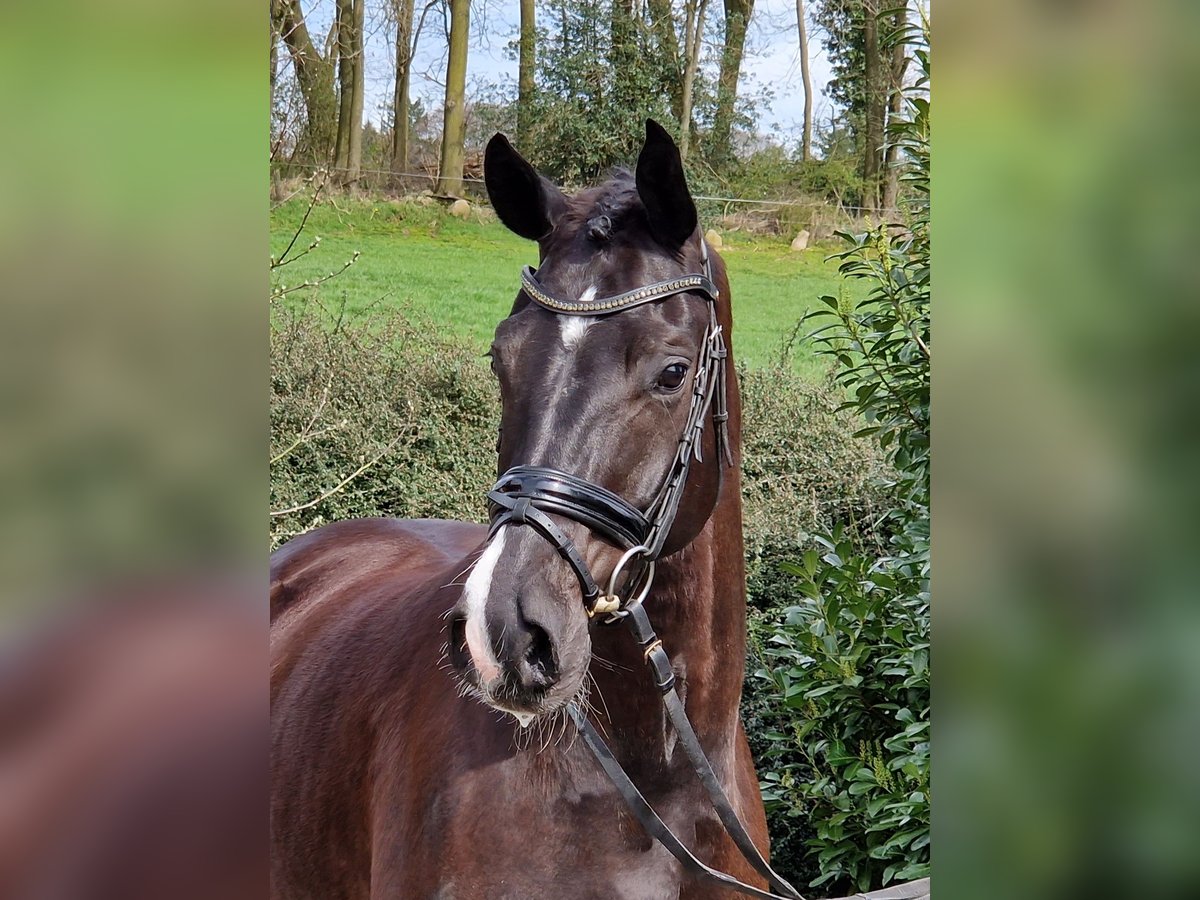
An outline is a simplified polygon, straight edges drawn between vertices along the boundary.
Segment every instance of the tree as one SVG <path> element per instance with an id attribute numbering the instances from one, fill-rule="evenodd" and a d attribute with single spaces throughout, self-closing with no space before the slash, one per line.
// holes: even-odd
<path id="1" fill-rule="evenodd" d="M 638 40 L 638 30 L 633 18 L 633 0 L 614 0 L 611 4 L 609 35 L 607 51 L 610 75 L 610 93 L 613 103 L 622 108 L 628 108 L 638 103 L 635 66 L 642 55 Z"/>
<path id="2" fill-rule="evenodd" d="M 813 0 L 813 22 L 821 28 L 835 77 L 828 85 L 829 96 L 844 108 L 858 147 L 863 185 L 862 206 L 874 210 L 880 207 L 880 195 L 885 186 L 884 148 L 888 117 L 898 115 L 899 106 L 894 92 L 902 88 L 904 71 L 908 61 L 907 47 L 901 43 L 898 47 L 889 36 L 893 31 L 902 30 L 908 16 L 906 4 L 902 3 L 882 14 L 883 33 L 881 27 L 881 0 Z M 889 108 L 889 91 L 893 97 Z"/>
<path id="3" fill-rule="evenodd" d="M 409 104 L 411 69 L 413 54 L 413 36 L 412 32 L 414 8 L 414 0 L 393 0 L 396 23 L 395 57 L 396 71 L 393 101 L 393 124 L 391 168 L 393 175 L 397 179 L 407 172 L 409 157 Z"/>
<path id="4" fill-rule="evenodd" d="M 680 123 L 681 136 L 686 126 L 686 120 L 683 111 L 683 100 L 686 62 L 681 62 L 676 33 L 676 25 L 671 0 L 647 0 L 646 11 L 649 18 L 649 28 L 654 36 L 655 54 L 658 63 L 661 67 L 663 87 L 667 90 L 674 118 Z M 684 0 L 689 14 L 694 14 L 696 0 Z M 685 34 L 685 48 L 688 41 Z"/>
<path id="5" fill-rule="evenodd" d="M 273 110 L 275 102 L 275 90 L 278 72 L 278 47 L 279 35 L 277 10 L 280 0 L 271 0 L 269 23 L 269 109 Z"/>
<path id="6" fill-rule="evenodd" d="M 613 6 L 599 0 L 557 0 L 542 7 L 545 35 L 539 42 L 536 70 L 535 112 L 527 140 L 528 152 L 539 160 L 540 168 L 549 176 L 571 184 L 594 180 L 614 165 L 629 164 L 639 151 L 646 117 L 672 122 L 673 118 L 652 27 L 640 12 L 628 16 L 622 3 L 615 17 Z M 647 4 L 633 3 L 633 10 L 644 10 Z"/>
<path id="7" fill-rule="evenodd" d="M 278 34 L 288 49 L 305 107 L 305 122 L 295 156 L 309 159 L 317 163 L 326 163 L 333 149 L 336 126 L 336 93 L 334 83 L 334 62 L 332 58 L 323 56 L 316 50 L 307 28 L 299 0 L 272 0 L 271 12 Z"/>
<path id="8" fill-rule="evenodd" d="M 705 16 L 708 0 L 685 0 L 685 66 L 682 84 L 682 93 L 679 113 L 680 133 L 679 147 L 682 160 L 686 161 L 690 148 L 695 83 L 698 69 Z"/>
<path id="9" fill-rule="evenodd" d="M 709 157 L 716 166 L 727 164 L 732 158 L 731 135 L 741 66 L 744 53 L 746 34 L 753 10 L 754 0 L 724 0 L 725 22 L 724 37 L 720 65 L 716 114 L 714 118 Z"/>
<path id="10" fill-rule="evenodd" d="M 802 161 L 808 162 L 812 157 L 812 139 L 814 94 L 810 68 L 807 29 L 805 18 L 804 0 L 796 0 L 796 8 L 798 35 L 798 45 L 804 94 L 804 103 L 802 149 Z"/>
<path id="11" fill-rule="evenodd" d="M 863 158 L 864 194 L 862 206 L 869 210 L 877 210 L 879 198 L 879 180 L 882 169 L 884 130 L 886 112 L 882 70 L 881 48 L 879 38 L 879 0 L 863 0 L 863 40 L 865 107 L 865 125 L 863 133 Z"/>
<path id="12" fill-rule="evenodd" d="M 533 109 L 535 82 L 536 50 L 536 19 L 534 0 L 520 0 L 520 23 L 518 79 L 517 134 L 517 146 L 524 148 L 527 144 Z"/>
<path id="13" fill-rule="evenodd" d="M 335 159 L 335 167 L 343 184 L 350 184 L 358 180 L 361 174 L 362 142 L 362 120 L 364 97 L 365 69 L 364 36 L 365 0 L 338 0 L 336 17 L 339 91 L 339 105 Z"/>
<path id="14" fill-rule="evenodd" d="M 463 183 L 465 116 L 465 89 L 468 48 L 470 4 L 469 0 L 449 0 L 451 17 L 446 78 L 444 117 L 439 177 L 436 188 L 438 193 L 456 196 L 461 195 Z"/>
<path id="15" fill-rule="evenodd" d="M 900 122 L 905 104 L 905 77 L 909 60 L 907 49 L 909 45 L 907 10 L 902 7 L 893 11 L 890 32 L 886 39 L 886 45 L 890 47 L 891 68 L 890 99 L 887 114 L 890 132 L 892 123 Z M 899 167 L 897 163 L 899 144 L 893 140 L 887 140 L 884 161 L 884 178 L 881 208 L 885 211 L 896 210 L 899 191 Z"/>

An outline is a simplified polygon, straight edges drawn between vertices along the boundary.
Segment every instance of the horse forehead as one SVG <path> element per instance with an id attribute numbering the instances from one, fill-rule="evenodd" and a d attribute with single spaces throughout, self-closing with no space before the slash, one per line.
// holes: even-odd
<path id="1" fill-rule="evenodd" d="M 521 355 L 540 369 L 550 368 L 547 364 L 556 359 L 565 362 L 575 359 L 581 364 L 600 357 L 619 356 L 642 347 L 654 345 L 662 339 L 687 327 L 689 321 L 685 303 L 679 298 L 668 298 L 661 302 L 606 316 L 587 316 L 553 312 L 531 303 L 515 317 L 525 321 L 519 322 Z"/>
<path id="2" fill-rule="evenodd" d="M 565 258 L 544 261 L 538 272 L 538 278 L 551 294 L 576 303 L 589 294 L 593 297 L 611 296 L 639 286 L 645 281 L 651 280 L 653 265 L 644 255 L 629 248 L 618 248 L 598 254 L 564 254 Z"/>

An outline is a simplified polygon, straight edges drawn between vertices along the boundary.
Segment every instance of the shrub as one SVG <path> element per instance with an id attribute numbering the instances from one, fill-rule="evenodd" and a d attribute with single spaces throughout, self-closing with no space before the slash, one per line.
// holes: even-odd
<path id="1" fill-rule="evenodd" d="M 929 874 L 929 749 L 929 491 L 930 255 L 928 209 L 928 100 L 919 93 L 909 101 L 910 118 L 891 133 L 904 155 L 910 196 L 906 228 L 881 226 L 860 235 L 843 235 L 848 247 L 840 254 L 842 276 L 868 281 L 871 293 L 856 305 L 825 296 L 826 308 L 809 316 L 824 325 L 813 336 L 820 351 L 837 361 L 835 380 L 848 398 L 840 407 L 859 416 L 890 465 L 883 547 L 869 553 L 840 525 L 786 567 L 803 597 L 760 633 L 759 653 L 765 664 L 754 674 L 774 692 L 774 702 L 758 708 L 767 766 L 759 771 L 773 818 L 795 818 L 812 824 L 806 843 L 810 865 L 819 871 L 808 883 L 862 890 Z M 928 53 L 919 48 L 916 55 L 923 71 L 918 93 L 927 85 Z"/>
<path id="2" fill-rule="evenodd" d="M 276 311 L 271 332 L 271 546 L 330 521 L 363 516 L 436 517 L 483 521 L 482 489 L 496 476 L 494 453 L 498 415 L 498 393 L 486 366 L 465 346 L 439 339 L 434 330 L 399 316 L 331 324 L 326 316 L 308 308 Z"/>
<path id="3" fill-rule="evenodd" d="M 775 367 L 739 371 L 744 412 L 742 485 L 749 600 L 752 611 L 778 610 L 802 597 L 794 581 L 780 567 L 811 544 L 813 534 L 828 532 L 838 523 L 851 523 L 848 532 L 856 542 L 874 544 L 873 522 L 886 510 L 881 484 L 885 471 L 881 456 L 872 442 L 854 436 L 855 423 L 852 417 L 838 408 L 843 397 L 833 384 L 812 385 L 790 371 Z"/>

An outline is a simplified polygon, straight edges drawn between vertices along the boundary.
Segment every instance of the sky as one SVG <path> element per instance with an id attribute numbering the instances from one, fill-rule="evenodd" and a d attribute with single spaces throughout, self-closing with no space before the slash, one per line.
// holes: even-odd
<path id="1" fill-rule="evenodd" d="M 739 93 L 769 86 L 774 98 L 760 109 L 759 129 L 789 143 L 799 139 L 803 113 L 803 94 L 798 55 L 794 0 L 756 0 Z M 485 0 L 472 3 L 472 35 L 468 64 L 468 94 L 486 84 L 515 84 L 517 71 L 516 59 L 509 59 L 505 48 L 518 34 L 519 4 L 516 0 Z M 390 108 L 394 75 L 393 32 L 378 14 L 376 3 L 369 3 L 366 42 L 368 60 L 365 89 L 364 118 L 379 127 L 385 108 Z M 412 96 L 431 106 L 441 106 L 444 90 L 445 43 L 441 17 L 430 15 L 419 43 L 412 83 Z M 828 119 L 832 107 L 824 90 L 832 72 L 819 39 L 809 26 L 810 61 L 816 96 L 814 116 L 817 123 Z M 314 41 L 327 32 L 333 11 L 332 0 L 303 4 Z M 710 2 L 707 18 L 719 26 L 722 12 L 720 3 Z M 416 3 L 418 16 L 423 3 Z"/>

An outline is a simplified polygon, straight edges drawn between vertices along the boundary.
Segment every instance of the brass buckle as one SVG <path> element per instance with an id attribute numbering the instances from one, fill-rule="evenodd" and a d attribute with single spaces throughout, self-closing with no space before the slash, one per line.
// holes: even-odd
<path id="1" fill-rule="evenodd" d="M 601 615 L 607 615 L 606 625 L 623 617 L 625 607 L 643 602 L 648 595 L 654 578 L 655 564 L 653 560 L 649 560 L 647 570 L 636 596 L 623 601 L 617 591 L 617 583 L 624 569 L 634 557 L 648 552 L 649 548 L 644 545 L 639 545 L 626 551 L 618 561 L 613 569 L 608 582 L 607 591 L 599 596 L 587 612 L 589 619 Z"/>
<path id="2" fill-rule="evenodd" d="M 593 618 L 597 615 L 606 614 L 613 614 L 620 610 L 621 606 L 621 602 L 619 597 L 613 594 L 605 594 L 598 597 L 591 607 L 587 612 L 589 618 Z"/>

